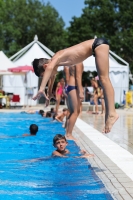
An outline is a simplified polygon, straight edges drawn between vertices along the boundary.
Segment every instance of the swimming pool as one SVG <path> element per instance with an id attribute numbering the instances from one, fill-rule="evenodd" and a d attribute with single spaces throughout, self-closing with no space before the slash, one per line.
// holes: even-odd
<path id="1" fill-rule="evenodd" d="M 8 113 L 1 113 L 0 116 L 1 125 L 0 126 L 0 165 L 0 200 L 71 200 L 111 200 L 113 199 L 106 189 L 103 184 L 100 180 L 96 175 L 86 159 L 74 158 L 73 156 L 78 154 L 79 149 L 73 141 L 69 141 L 68 149 L 72 152 L 71 156 L 68 158 L 50 158 L 51 154 L 54 149 L 52 145 L 52 140 L 56 133 L 64 134 L 65 132 L 60 123 L 52 122 L 51 123 L 51 119 L 42 118 L 40 115 L 36 114 Z M 35 137 L 16 137 L 28 132 L 30 124 L 36 123 L 39 127 L 39 131 Z M 34 158 L 42 158 L 44 159 L 35 162 Z"/>

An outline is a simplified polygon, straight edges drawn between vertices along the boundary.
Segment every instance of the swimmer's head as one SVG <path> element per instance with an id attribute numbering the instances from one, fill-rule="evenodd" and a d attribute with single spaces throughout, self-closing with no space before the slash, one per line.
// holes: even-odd
<path id="1" fill-rule="evenodd" d="M 93 77 L 92 76 L 91 81 L 95 81 L 95 78 Z"/>
<path id="2" fill-rule="evenodd" d="M 94 84 L 98 82 L 94 79 L 96 78 L 91 78 L 91 85 L 94 86 L 96 85 Z"/>
<path id="3" fill-rule="evenodd" d="M 55 109 L 53 108 L 51 108 L 50 112 L 53 113 L 55 112 Z"/>
<path id="4" fill-rule="evenodd" d="M 69 111 L 67 108 L 65 108 L 62 110 L 64 115 L 67 115 Z"/>
<path id="5" fill-rule="evenodd" d="M 39 114 L 42 114 L 40 115 L 44 114 L 44 110 L 39 110 Z"/>
<path id="6" fill-rule="evenodd" d="M 62 110 L 63 112 L 68 111 L 68 110 L 69 109 L 65 108 Z"/>
<path id="7" fill-rule="evenodd" d="M 64 78 L 61 78 L 60 81 L 61 84 L 64 84 L 65 82 Z"/>
<path id="8" fill-rule="evenodd" d="M 29 130 L 30 128 L 30 134 L 32 135 L 36 135 L 36 134 L 38 131 L 38 126 L 35 124 L 31 124 Z"/>
<path id="9" fill-rule="evenodd" d="M 51 112 L 49 111 L 47 112 L 46 113 L 46 117 L 49 118 L 51 117 Z"/>
<path id="10" fill-rule="evenodd" d="M 41 75 L 42 77 L 45 70 L 46 65 L 45 67 L 45 65 L 49 63 L 49 59 L 45 58 L 41 58 L 39 59 L 34 59 L 34 61 L 32 63 L 34 70 L 34 71 L 36 75 L 36 76 L 40 77 Z"/>
<path id="11" fill-rule="evenodd" d="M 58 134 L 54 136 L 56 137 L 53 138 L 53 146 L 59 150 L 62 151 L 66 148 L 67 144 L 68 144 L 66 139 L 64 135 Z"/>

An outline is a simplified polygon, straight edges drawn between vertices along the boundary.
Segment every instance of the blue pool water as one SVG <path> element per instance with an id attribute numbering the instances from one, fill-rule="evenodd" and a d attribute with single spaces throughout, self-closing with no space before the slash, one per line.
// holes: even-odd
<path id="1" fill-rule="evenodd" d="M 96 175 L 87 160 L 82 158 L 74 158 L 73 155 L 79 155 L 79 149 L 73 141 L 69 141 L 68 148 L 72 153 L 70 157 L 66 158 L 54 158 L 50 157 L 52 152 L 55 149 L 52 145 L 52 140 L 56 133 L 64 134 L 65 132 L 60 123 L 53 122 L 49 119 L 42 118 L 40 115 L 34 114 L 11 113 L 9 114 L 4 113 L 0 113 L 0 180 L 0 200 L 69 200 L 111 200 L 113 199 L 104 186 L 100 180 Z M 25 133 L 28 133 L 29 127 L 33 122 L 39 126 L 39 131 L 36 136 L 32 137 L 14 137 L 16 136 L 20 136 Z M 44 158 L 35 162 L 36 158 Z"/>

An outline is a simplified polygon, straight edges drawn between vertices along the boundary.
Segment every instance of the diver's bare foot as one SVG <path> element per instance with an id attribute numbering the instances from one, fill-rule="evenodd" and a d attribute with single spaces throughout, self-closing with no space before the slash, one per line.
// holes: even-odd
<path id="1" fill-rule="evenodd" d="M 72 135 L 65 134 L 67 135 L 65 136 L 67 140 L 72 140 L 76 141 L 76 137 L 75 139 Z"/>
<path id="2" fill-rule="evenodd" d="M 120 116 L 116 113 L 113 115 L 109 115 L 105 123 L 105 127 L 102 132 L 105 133 L 109 133 L 110 132 L 113 125 L 117 120 L 119 117 Z"/>

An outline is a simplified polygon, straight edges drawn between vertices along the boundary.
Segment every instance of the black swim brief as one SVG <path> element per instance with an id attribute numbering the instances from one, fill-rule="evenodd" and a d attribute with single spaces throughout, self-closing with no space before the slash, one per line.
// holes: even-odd
<path id="1" fill-rule="evenodd" d="M 109 45 L 107 40 L 103 38 L 96 38 L 94 41 L 93 45 L 92 43 L 92 48 L 93 56 L 95 56 L 95 48 L 102 44 L 106 44 Z"/>

